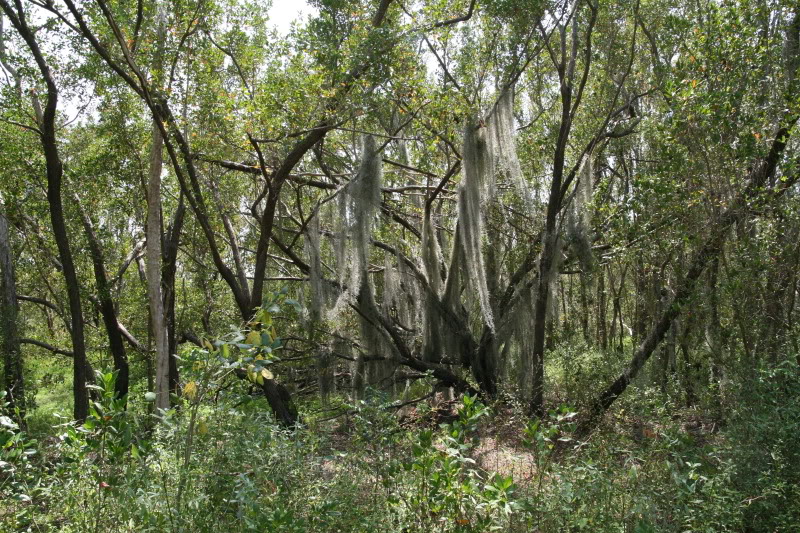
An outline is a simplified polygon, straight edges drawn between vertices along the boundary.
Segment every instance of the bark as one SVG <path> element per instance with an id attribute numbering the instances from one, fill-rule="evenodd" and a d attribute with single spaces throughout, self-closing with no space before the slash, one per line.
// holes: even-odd
<path id="1" fill-rule="evenodd" d="M 89 246 L 89 250 L 92 261 L 99 302 L 100 309 L 109 341 L 109 348 L 111 352 L 114 364 L 114 368 L 117 373 L 115 385 L 115 393 L 118 398 L 123 398 L 127 395 L 129 386 L 129 367 L 121 333 L 119 328 L 115 305 L 112 299 L 110 286 L 105 267 L 101 246 L 96 234 L 91 220 L 82 207 L 78 195 L 74 194 L 76 205 L 81 215 Z"/>
<path id="2" fill-rule="evenodd" d="M 0 275 L 0 287 L 2 291 L 0 303 L 0 333 L 2 339 L 4 378 L 4 388 L 6 395 L 4 401 L 8 403 L 10 412 L 14 413 L 15 409 L 19 410 L 19 420 L 23 422 L 26 409 L 22 359 L 17 323 L 18 307 L 15 275 L 12 250 L 8 228 L 8 222 L 2 210 L 0 210 Z"/>

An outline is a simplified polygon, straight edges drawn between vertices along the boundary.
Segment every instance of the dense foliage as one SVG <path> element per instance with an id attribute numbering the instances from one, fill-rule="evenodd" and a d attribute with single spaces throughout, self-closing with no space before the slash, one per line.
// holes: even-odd
<path id="1" fill-rule="evenodd" d="M 0 415 L 0 529 L 11 531 L 794 531 L 800 524 L 800 328 L 796 322 L 800 256 L 796 123 L 800 117 L 800 12 L 794 3 L 777 0 L 666 2 L 659 0 L 312 0 L 308 17 L 280 30 L 269 23 L 270 2 L 259 0 L 0 0 L 0 351 L 3 357 Z"/>

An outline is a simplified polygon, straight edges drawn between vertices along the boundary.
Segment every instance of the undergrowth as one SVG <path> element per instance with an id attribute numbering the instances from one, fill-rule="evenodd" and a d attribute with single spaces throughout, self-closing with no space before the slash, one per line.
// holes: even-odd
<path id="1" fill-rule="evenodd" d="M 439 424 L 399 423 L 394 403 L 383 394 L 368 394 L 333 420 L 307 418 L 307 425 L 290 431 L 276 426 L 263 399 L 249 397 L 245 382 L 226 380 L 226 368 L 199 365 L 187 359 L 189 380 L 177 408 L 156 417 L 113 398 L 114 374 L 99 374 L 90 418 L 81 426 L 65 421 L 50 435 L 32 435 L 20 430 L 9 412 L 0 417 L 0 531 L 273 531 L 290 532 L 355 531 L 437 532 L 532 531 L 796 531 L 800 514 L 800 401 L 800 377 L 796 366 L 788 364 L 760 375 L 738 393 L 738 407 L 723 428 L 695 424 L 688 411 L 665 401 L 659 391 L 645 385 L 634 388 L 607 418 L 605 425 L 585 442 L 571 441 L 576 410 L 561 405 L 541 420 L 527 420 L 519 411 L 500 405 L 490 408 L 469 395 L 460 398 L 452 420 Z M 481 460 L 490 435 L 508 435 L 490 440 L 495 449 L 512 449 L 525 474 L 513 477 L 508 464 L 489 469 Z"/>

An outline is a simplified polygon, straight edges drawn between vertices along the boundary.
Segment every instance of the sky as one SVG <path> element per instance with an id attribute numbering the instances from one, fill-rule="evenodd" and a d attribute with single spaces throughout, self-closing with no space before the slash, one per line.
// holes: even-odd
<path id="1" fill-rule="evenodd" d="M 273 4 L 269 11 L 269 15 L 270 23 L 282 34 L 288 34 L 292 22 L 299 19 L 303 20 L 315 10 L 304 0 L 273 0 Z"/>

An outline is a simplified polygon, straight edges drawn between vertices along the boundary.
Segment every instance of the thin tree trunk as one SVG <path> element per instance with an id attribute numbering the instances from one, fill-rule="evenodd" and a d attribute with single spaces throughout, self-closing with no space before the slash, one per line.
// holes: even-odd
<path id="1" fill-rule="evenodd" d="M 798 267 L 800 267 L 800 245 L 796 245 L 794 253 L 793 265 L 791 269 L 791 280 L 789 285 L 787 309 L 787 329 L 791 334 L 795 329 L 795 322 L 794 317 L 796 305 L 796 300 L 798 289 Z M 798 366 L 800 364 L 800 342 L 797 335 L 790 334 L 791 349 L 796 354 Z"/>
<path id="2" fill-rule="evenodd" d="M 162 254 L 161 239 L 161 177 L 163 158 L 162 153 L 163 141 L 159 128 L 153 124 L 147 200 L 148 207 L 147 216 L 147 241 L 146 256 L 147 288 L 151 322 L 156 355 L 155 378 L 156 409 L 166 409 L 170 407 L 169 355 L 161 283 L 162 276 L 161 265 Z"/>
<path id="3" fill-rule="evenodd" d="M 589 331 L 589 309 L 590 303 L 587 294 L 587 283 L 585 278 L 586 274 L 582 273 L 579 276 L 580 301 L 581 315 L 580 319 L 583 338 L 586 345 L 591 347 L 592 341 Z"/>
<path id="4" fill-rule="evenodd" d="M 637 343 L 642 341 L 645 337 L 648 323 L 650 319 L 647 308 L 648 292 L 647 275 L 643 258 L 638 259 L 635 274 L 635 303 L 633 333 L 633 340 Z"/>
<path id="5" fill-rule="evenodd" d="M 71 334 L 74 355 L 73 362 L 73 382 L 74 418 L 79 421 L 85 420 L 88 415 L 88 402 L 86 366 L 87 362 L 84 335 L 84 324 L 80 294 L 80 287 L 72 256 L 71 248 L 65 224 L 61 194 L 62 164 L 56 148 L 54 128 L 43 143 L 47 145 L 46 152 L 48 183 L 47 195 L 50 206 L 50 215 L 66 285 L 70 312 Z"/>
<path id="6" fill-rule="evenodd" d="M 115 393 L 118 398 L 123 398 L 127 395 L 129 386 L 129 370 L 127 357 L 124 346 L 122 335 L 119 329 L 117 316 L 104 264 L 101 246 L 94 231 L 93 224 L 81 205 L 78 195 L 74 194 L 76 205 L 81 215 L 89 246 L 97 289 L 101 313 L 109 341 L 109 346 L 114 363 L 114 367 L 117 374 L 115 386 Z"/>
<path id="7" fill-rule="evenodd" d="M 708 271 L 708 298 L 709 314 L 705 331 L 707 344 L 711 353 L 711 369 L 710 367 L 711 380 L 715 387 L 718 394 L 722 378 L 721 374 L 723 349 L 722 344 L 721 325 L 719 315 L 718 279 L 719 271 L 719 258 L 715 258 L 712 262 Z"/>
<path id="8" fill-rule="evenodd" d="M 4 373 L 4 388 L 6 395 L 4 401 L 8 403 L 11 412 L 19 411 L 18 421 L 23 422 L 26 410 L 22 358 L 17 325 L 18 307 L 15 275 L 12 250 L 7 219 L 0 208 L 0 272 L 2 276 L 0 283 L 2 290 L 2 300 L 0 300 L 0 331 L 3 341 L 2 346 L 4 359 L 3 363 Z"/>
<path id="9" fill-rule="evenodd" d="M 700 372 L 700 361 L 692 361 L 690 344 L 693 321 L 684 320 L 682 331 L 680 335 L 680 346 L 682 355 L 681 374 L 681 378 L 686 397 L 686 406 L 690 407 L 696 404 L 697 399 L 696 386 Z"/>
<path id="10" fill-rule="evenodd" d="M 597 337 L 602 350 L 608 349 L 608 339 L 606 319 L 607 307 L 607 296 L 605 284 L 605 269 L 601 266 L 598 272 L 597 301 L 596 323 Z"/>
<path id="11" fill-rule="evenodd" d="M 181 194 L 178 205 L 167 233 L 163 249 L 162 287 L 164 292 L 166 326 L 167 330 L 167 343 L 169 356 L 169 388 L 172 393 L 178 393 L 179 377 L 176 358 L 177 350 L 177 340 L 175 308 L 176 298 L 176 277 L 178 248 L 185 218 L 186 209 L 183 194 Z"/>
<path id="12" fill-rule="evenodd" d="M 162 287 L 162 233 L 161 180 L 163 165 L 163 153 L 164 141 L 158 120 L 154 118 L 152 126 L 150 163 L 147 188 L 146 259 L 147 289 L 153 338 L 155 349 L 155 408 L 160 409 L 168 409 L 170 405 L 169 361 L 170 357 L 167 335 Z M 163 6 L 158 8 L 156 33 L 157 37 L 156 52 L 153 68 L 157 78 L 153 81 L 156 86 L 161 78 L 160 71 L 163 67 L 163 58 L 164 48 L 163 41 L 166 31 L 166 15 Z"/>

